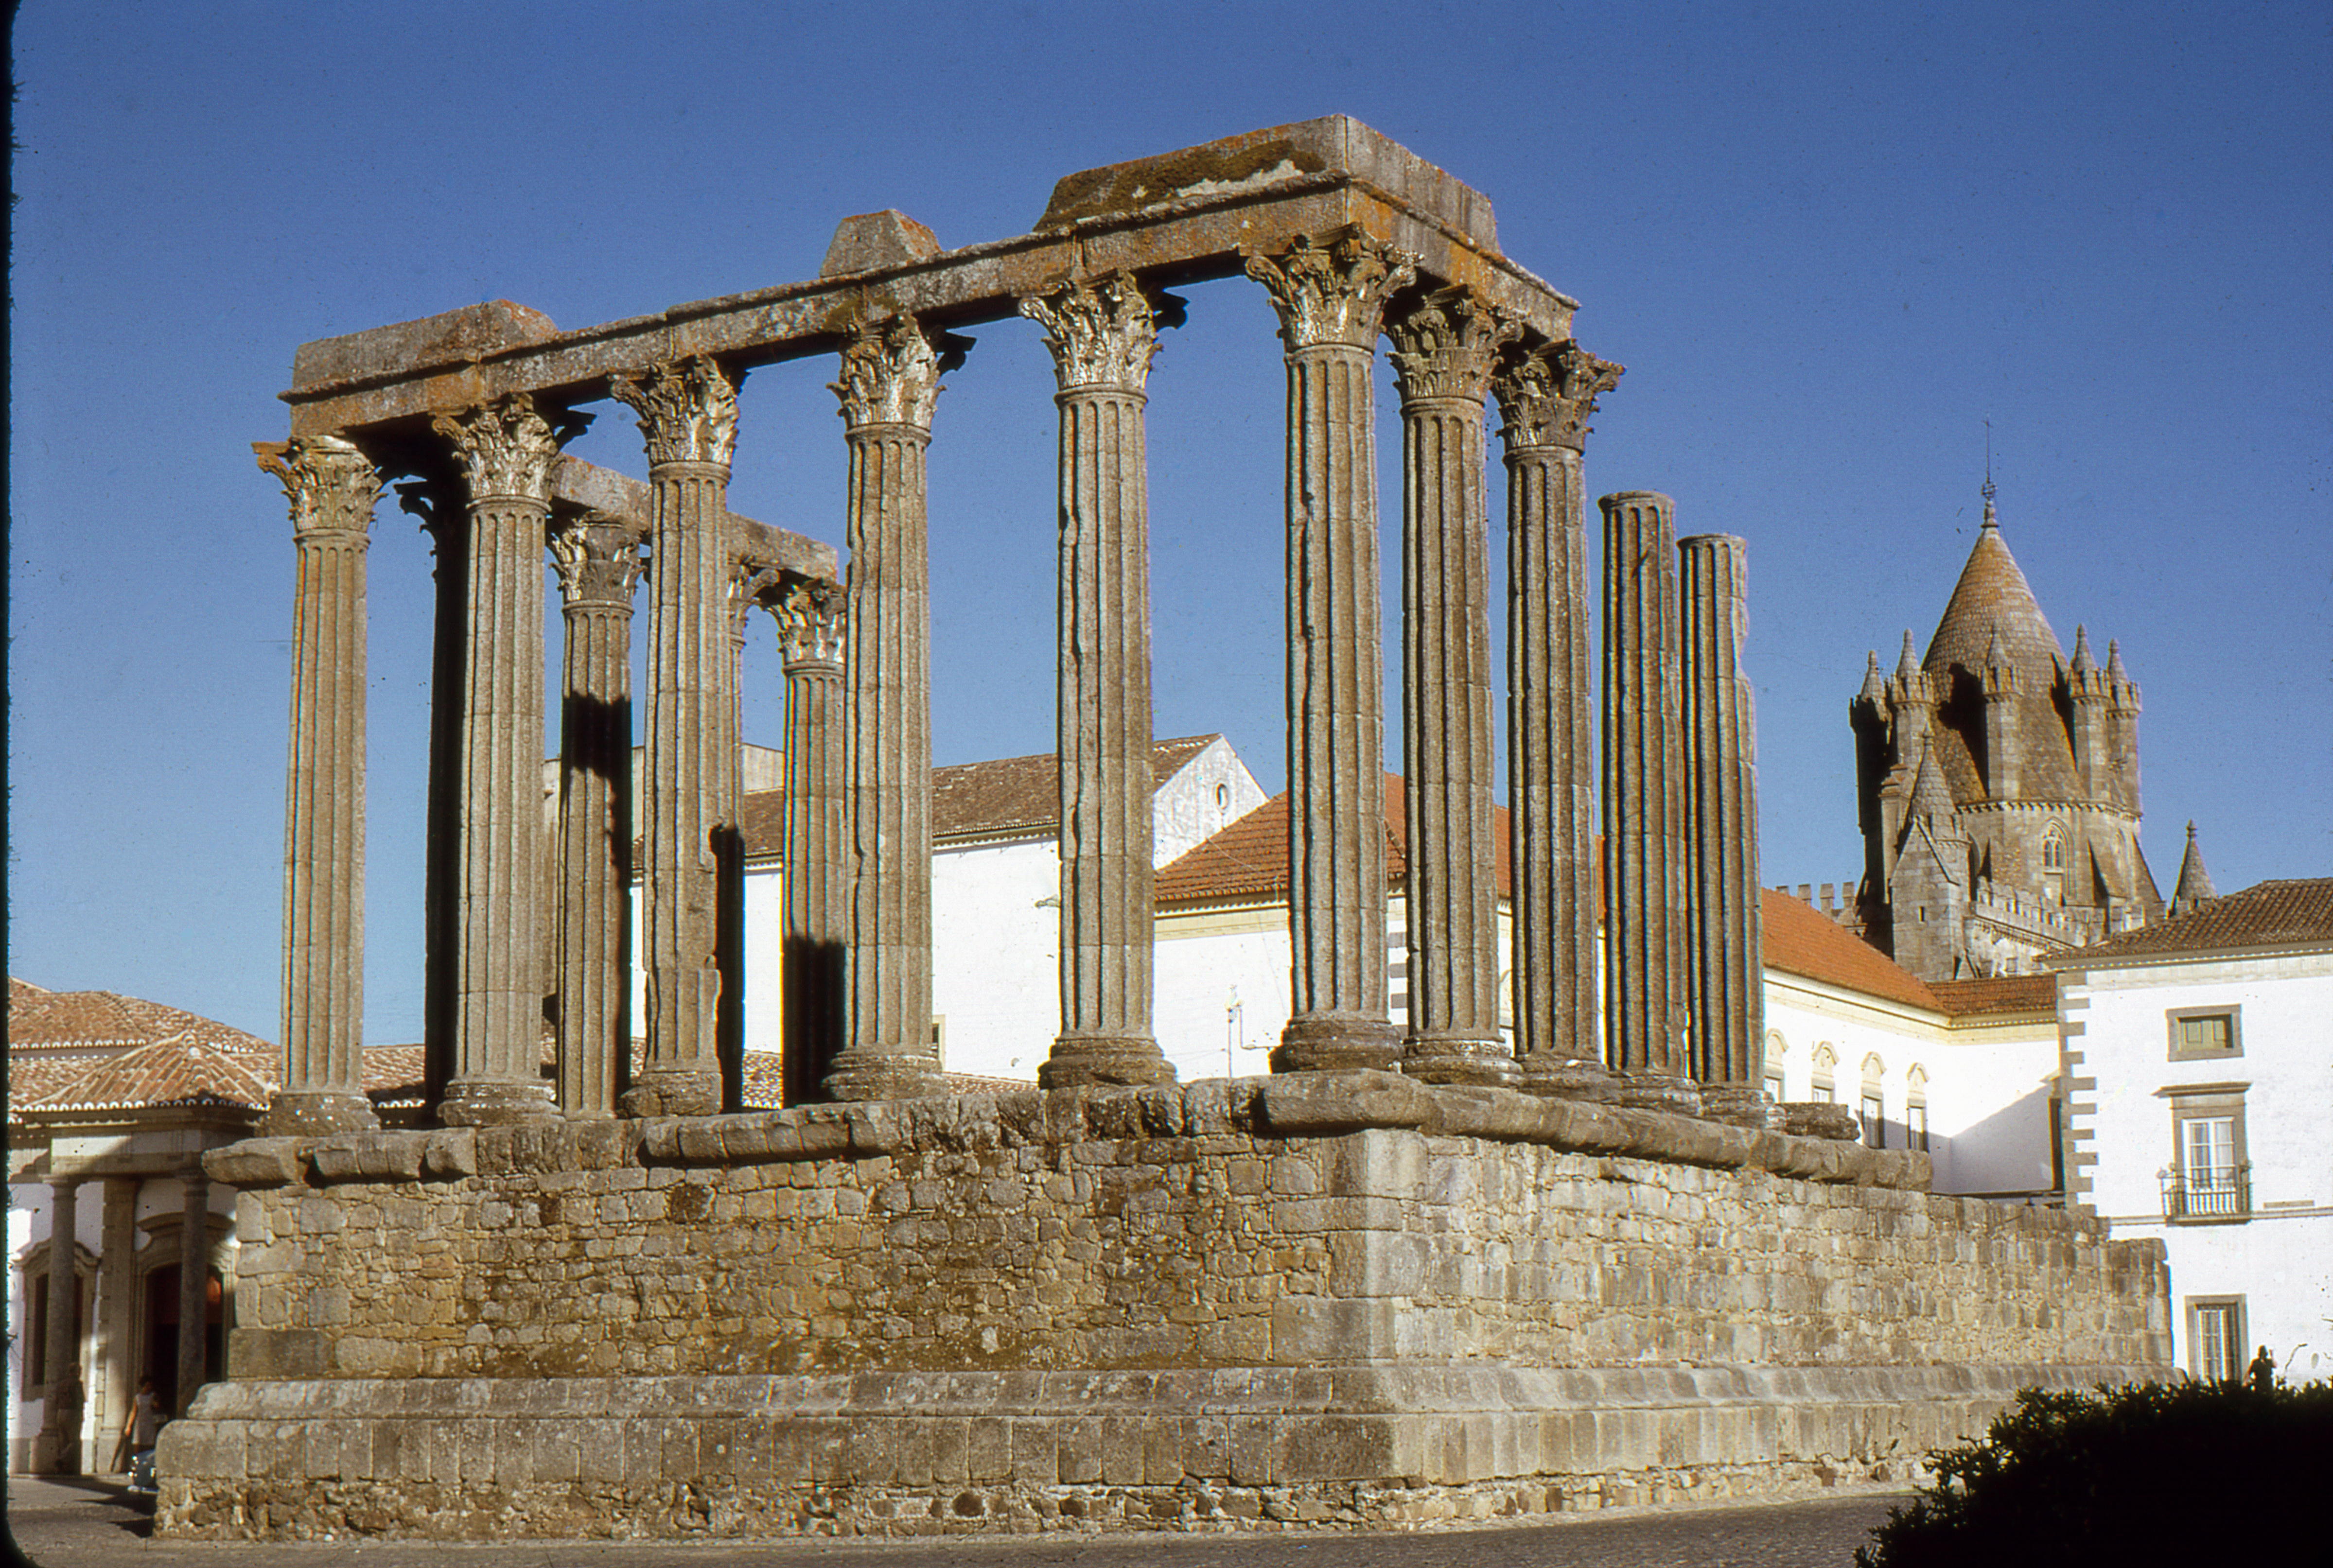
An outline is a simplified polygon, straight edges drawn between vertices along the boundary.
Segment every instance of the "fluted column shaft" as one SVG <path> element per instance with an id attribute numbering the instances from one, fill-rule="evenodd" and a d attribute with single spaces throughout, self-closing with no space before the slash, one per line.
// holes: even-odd
<path id="1" fill-rule="evenodd" d="M 315 1134 L 378 1125 L 361 1081 L 367 655 L 367 547 L 380 475 L 352 443 L 326 435 L 258 449 L 260 464 L 282 481 L 290 500 L 297 554 L 285 862 L 286 894 L 283 1088 L 272 1098 L 264 1130 L 276 1135 Z"/>
<path id="2" fill-rule="evenodd" d="M 570 1117 L 612 1116 L 629 1076 L 631 944 L 629 925 L 632 822 L 630 645 L 634 592 L 642 564 L 634 536 L 619 524 L 588 520 L 562 528 L 552 541 L 563 594 L 564 648 L 558 839 L 558 923 L 559 1106 Z"/>
<path id="3" fill-rule="evenodd" d="M 1504 1084 L 1516 1075 L 1498 1018 L 1497 857 L 1493 796 L 1494 753 L 1483 417 L 1494 351 L 1520 330 L 1455 288 L 1433 294 L 1388 326 L 1401 400 L 1404 490 L 1402 643 L 1407 879 L 1408 1017 L 1403 1070 L 1428 1081 Z"/>
<path id="4" fill-rule="evenodd" d="M 1386 904 L 1388 887 L 1384 805 L 1383 719 L 1372 360 L 1386 296 L 1415 277 L 1412 259 L 1354 233 L 1322 247 L 1302 238 L 1282 258 L 1250 257 L 1246 270 L 1271 292 L 1286 348 L 1287 682 L 1291 879 L 1291 1015 L 1272 1062 L 1275 1072 L 1390 1066 L 1398 1058 L 1400 1032 L 1387 1018 Z"/>
<path id="5" fill-rule="evenodd" d="M 712 359 L 699 357 L 658 367 L 647 377 L 614 378 L 610 393 L 636 409 L 648 446 L 652 501 L 648 718 L 645 735 L 644 930 L 648 1049 L 640 1078 L 619 1097 L 621 1114 L 711 1114 L 722 1106 L 722 1083 L 718 1055 L 720 855 L 739 827 L 720 807 L 731 763 L 722 753 L 733 663 L 726 617 L 730 564 L 725 497 L 737 420 L 734 387 Z"/>
<path id="6" fill-rule="evenodd" d="M 207 1376 L 207 1328 L 210 1247 L 208 1222 L 209 1182 L 199 1163 L 191 1164 L 181 1172 L 182 1208 L 176 1409 L 183 1413 Z"/>
<path id="7" fill-rule="evenodd" d="M 1763 1022 L 1753 693 L 1739 662 L 1747 626 L 1746 543 L 1736 536 L 1696 535 L 1679 541 L 1689 925 L 1692 1075 L 1698 1082 L 1756 1094 L 1762 1090 Z"/>
<path id="8" fill-rule="evenodd" d="M 775 610 L 784 640 L 785 711 L 782 904 L 782 1071 L 787 1104 L 813 1100 L 844 1042 L 847 1005 L 843 961 L 850 918 L 844 869 L 845 837 L 843 598 L 838 588 L 802 584 Z"/>
<path id="9" fill-rule="evenodd" d="M 846 959 L 849 1013 L 847 1044 L 830 1069 L 823 1087 L 837 1101 L 894 1098 L 937 1092 L 943 1084 L 931 1021 L 929 616 L 926 463 L 938 373 L 937 355 L 911 318 L 861 325 L 846 342 L 837 392 L 842 402 L 850 461 L 846 541 L 850 550 L 845 759 L 850 942 Z"/>
<path id="10" fill-rule="evenodd" d="M 553 1114 L 552 1089 L 542 1078 L 543 880 L 547 862 L 541 775 L 544 728 L 543 568 L 550 470 L 558 450 L 549 426 L 522 395 L 456 419 L 441 416 L 432 425 L 455 448 L 468 478 L 467 606 L 460 792 L 458 996 L 454 1070 L 440 1113 L 448 1124 L 488 1124 Z"/>
<path id="11" fill-rule="evenodd" d="M 1513 1009 L 1516 1052 L 1526 1083 L 1546 1086 L 1599 1071 L 1593 733 L 1594 672 L 1591 662 L 1587 546 L 1583 522 L 1582 448 L 1598 396 L 1615 386 L 1623 368 L 1566 344 L 1518 359 L 1493 383 L 1503 416 L 1509 532 L 1508 674 Z"/>
<path id="12" fill-rule="evenodd" d="M 36 1468 L 71 1474 L 80 1473 L 78 1415 L 87 1393 L 80 1384 L 80 1349 L 74 1312 L 78 1180 L 58 1180 L 51 1182 L 49 1268 L 47 1282 L 47 1314 L 43 1351 L 47 1381 Z"/>
<path id="13" fill-rule="evenodd" d="M 1157 1083 L 1175 1076 L 1153 1037 L 1152 727 L 1145 387 L 1157 344 L 1154 312 L 1134 280 L 1122 274 L 1021 301 L 1021 311 L 1045 327 L 1057 368 L 1059 524 L 1057 742 L 1060 836 L 1060 1030 L 1039 1079 L 1047 1087 L 1091 1083 Z"/>
<path id="14" fill-rule="evenodd" d="M 1671 501 L 1656 492 L 1630 492 L 1605 497 L 1604 791 L 1608 965 L 1607 1035 L 1613 1067 L 1630 1076 L 1685 1076 L 1682 827 L 1676 596 Z"/>

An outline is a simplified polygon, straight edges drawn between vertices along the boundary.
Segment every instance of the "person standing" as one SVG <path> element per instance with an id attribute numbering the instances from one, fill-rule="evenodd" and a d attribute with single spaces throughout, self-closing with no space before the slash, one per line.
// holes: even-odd
<path id="1" fill-rule="evenodd" d="M 130 1450 L 130 1491 L 148 1494 L 156 1490 L 153 1476 L 153 1456 L 159 1428 L 166 1416 L 153 1377 L 141 1377 L 123 1433 Z"/>

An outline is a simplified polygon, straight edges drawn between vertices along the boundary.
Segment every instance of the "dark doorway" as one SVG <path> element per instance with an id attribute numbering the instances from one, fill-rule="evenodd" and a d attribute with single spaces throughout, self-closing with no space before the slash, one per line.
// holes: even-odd
<path id="1" fill-rule="evenodd" d="M 178 1389 L 180 1318 L 179 1265 L 158 1266 L 146 1273 L 144 1356 L 140 1374 L 151 1378 L 165 1407 L 175 1413 L 183 1413 L 185 1401 L 195 1391 Z M 217 1270 L 211 1270 L 206 1283 L 205 1345 L 205 1381 L 214 1381 L 223 1373 L 223 1280 Z"/>

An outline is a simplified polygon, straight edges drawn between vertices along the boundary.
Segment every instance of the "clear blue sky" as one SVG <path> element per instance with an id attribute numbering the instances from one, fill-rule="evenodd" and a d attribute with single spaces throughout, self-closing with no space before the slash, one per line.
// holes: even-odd
<path id="1" fill-rule="evenodd" d="M 955 246 L 1025 232 L 1061 174 L 1328 112 L 1349 112 L 1492 196 L 1507 253 L 1580 301 L 1579 340 L 1630 368 L 1588 448 L 1590 493 L 1653 487 L 1676 497 L 1680 529 L 1749 539 L 1767 883 L 1839 880 L 1859 867 L 1846 711 L 1868 649 L 1929 634 L 1974 537 L 1988 418 L 2005 533 L 2060 636 L 2117 636 L 2145 693 L 2146 847 L 2166 885 L 2192 816 L 2222 888 L 2333 871 L 2333 24 L 2323 4 L 1851 5 L 1107 5 L 861 8 L 721 5 L 34 4 L 18 12 L 11 449 L 9 969 L 37 984 L 123 990 L 276 1035 L 291 548 L 281 492 L 247 448 L 282 436 L 292 352 L 302 341 L 506 297 L 573 327 L 813 274 L 840 215 L 895 206 Z M 1273 789 L 1281 785 L 1281 365 L 1262 292 L 1231 282 L 1197 289 L 1150 382 L 1158 732 L 1224 731 Z M 946 762 L 1051 749 L 1052 421 L 1051 368 L 1033 326 L 989 327 L 941 402 L 931 465 L 938 758 Z M 392 502 L 375 524 L 368 1037 L 418 1038 L 427 550 Z M 845 464 L 827 366 L 805 361 L 757 372 L 745 389 L 734 509 L 832 540 L 840 533 Z M 748 654 L 748 738 L 778 738 L 781 682 L 765 629 Z M 607 404 L 580 454 L 644 473 L 631 420 Z"/>

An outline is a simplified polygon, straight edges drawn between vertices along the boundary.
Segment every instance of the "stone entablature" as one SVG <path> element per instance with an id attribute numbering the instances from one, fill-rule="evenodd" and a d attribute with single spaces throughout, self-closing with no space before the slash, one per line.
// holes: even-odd
<path id="1" fill-rule="evenodd" d="M 264 1534 L 276 1472 L 380 1511 L 373 1528 L 459 1534 L 460 1521 L 414 1508 L 495 1509 L 525 1492 L 537 1533 L 571 1527 L 586 1480 L 638 1490 L 629 1505 L 593 1493 L 619 1532 L 658 1530 L 647 1495 L 677 1484 L 748 1490 L 735 1529 L 802 1529 L 819 1483 L 922 1493 L 958 1470 L 844 1437 L 843 1407 L 907 1429 L 944 1408 L 901 1402 L 917 1377 L 952 1397 L 948 1420 L 1012 1417 L 1011 1457 L 980 1474 L 1023 1500 L 1099 1480 L 1061 1456 L 1098 1447 L 1103 1417 L 1142 1412 L 1165 1451 L 1112 1506 L 1147 1512 L 1193 1483 L 1286 1482 L 1520 1486 L 1612 1468 L 1541 1456 L 1545 1434 L 1627 1385 L 1654 1427 L 1686 1420 L 1713 1377 L 1743 1412 L 1731 1438 L 1702 1433 L 1685 1449 L 1753 1490 L 1817 1460 L 1869 1468 L 1893 1439 L 1933 1439 L 2017 1382 L 2132 1374 L 2166 1356 L 2158 1249 L 2110 1242 L 2095 1219 L 1926 1194 L 1926 1157 L 1631 1109 L 1362 1072 L 807 1107 L 773 1114 L 256 1140 L 209 1157 L 211 1178 L 242 1187 L 235 1372 L 166 1438 L 164 1515 L 170 1529 Z M 1190 1401 L 1082 1407 L 1058 1377 L 1187 1384 Z M 1870 1396 L 1856 1432 L 1828 1430 L 1813 1453 L 1772 1436 L 1784 1402 L 1810 1430 L 1858 1388 Z M 1493 1460 L 1442 1430 L 1497 1410 L 1534 1434 Z M 681 1420 L 704 1427 L 682 1454 L 626 1458 L 619 1475 L 582 1474 Z M 1270 1409 L 1266 1458 L 1220 1453 L 1227 1420 Z M 307 1419 L 306 1458 L 292 1461 L 242 1423 Z M 786 1448 L 758 1478 L 711 1454 L 715 1441 Z M 1367 1372 L 1399 1400 L 1334 1395 L 1334 1368 Z M 1312 1391 L 1282 1403 L 1241 1404 L 1274 1379 Z M 408 1475 L 401 1445 L 451 1456 Z M 1507 1386 L 1519 1377 L 1557 1391 L 1542 1407 Z M 849 1447 L 815 1458 L 814 1430 Z"/>

